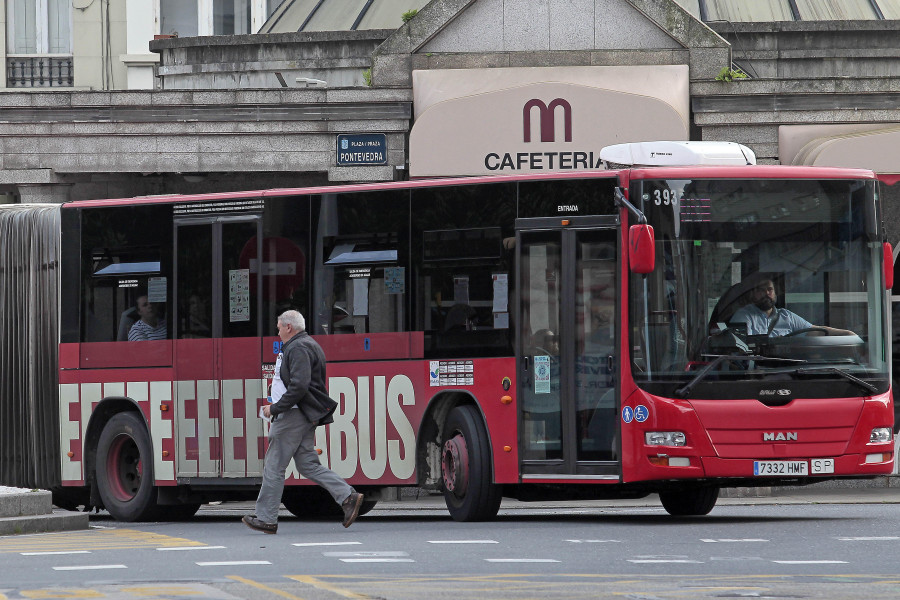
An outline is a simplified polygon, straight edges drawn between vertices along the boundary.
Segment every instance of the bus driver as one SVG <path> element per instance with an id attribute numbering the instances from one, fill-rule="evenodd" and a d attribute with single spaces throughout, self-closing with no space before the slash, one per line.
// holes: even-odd
<path id="1" fill-rule="evenodd" d="M 823 326 L 816 326 L 789 310 L 776 307 L 777 295 L 773 280 L 769 278 L 762 278 L 748 293 L 750 302 L 735 312 L 729 322 L 746 325 L 748 335 L 767 335 L 771 337 L 778 337 L 787 335 L 800 330 L 812 328 L 820 328 L 829 335 L 855 335 L 852 331 Z"/>

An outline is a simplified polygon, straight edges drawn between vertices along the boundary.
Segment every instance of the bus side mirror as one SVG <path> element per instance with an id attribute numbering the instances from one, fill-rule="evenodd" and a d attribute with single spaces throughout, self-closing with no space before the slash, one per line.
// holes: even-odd
<path id="1" fill-rule="evenodd" d="M 894 273 L 893 254 L 892 245 L 886 241 L 883 245 L 884 261 L 884 271 L 885 289 L 892 289 L 894 281 Z"/>
<path id="2" fill-rule="evenodd" d="M 646 224 L 639 224 L 630 226 L 628 243 L 629 251 L 629 266 L 631 271 L 635 273 L 644 274 L 651 273 L 655 267 L 655 239 L 653 227 Z"/>

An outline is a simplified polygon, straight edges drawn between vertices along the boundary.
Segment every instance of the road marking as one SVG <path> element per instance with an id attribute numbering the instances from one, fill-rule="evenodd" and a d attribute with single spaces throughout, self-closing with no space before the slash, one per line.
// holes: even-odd
<path id="1" fill-rule="evenodd" d="M 416 561 L 410 558 L 380 558 L 375 557 L 371 558 L 340 558 L 339 560 L 346 563 L 412 563 Z"/>
<path id="2" fill-rule="evenodd" d="M 363 542 L 355 541 L 348 541 L 346 542 L 326 542 L 304 543 L 293 543 L 292 546 L 303 547 L 328 546 L 356 545 L 361 545 Z"/>
<path id="3" fill-rule="evenodd" d="M 302 598 L 286 592 L 265 585 L 242 577 L 231 575 L 233 576 L 227 576 L 227 578 L 259 589 L 267 591 L 291 600 L 303 600 Z"/>
<path id="4" fill-rule="evenodd" d="M 48 551 L 26 552 L 19 553 L 23 556 L 36 556 L 59 555 L 84 554 L 89 554 L 92 552 L 85 550 L 75 550 L 71 551 Z"/>
<path id="5" fill-rule="evenodd" d="M 628 559 L 628 562 L 639 564 L 653 564 L 666 563 L 689 564 L 702 564 L 703 561 L 699 561 L 686 559 Z"/>
<path id="6" fill-rule="evenodd" d="M 500 542 L 493 540 L 479 540 L 430 540 L 426 543 L 435 544 L 497 544 Z"/>
<path id="7" fill-rule="evenodd" d="M 838 537 L 837 539 L 841 541 L 893 541 L 900 540 L 900 537 L 896 536 L 873 536 L 869 537 Z"/>
<path id="8" fill-rule="evenodd" d="M 144 532 L 132 529 L 92 529 L 82 531 L 16 536 L 0 538 L 0 553 L 12 552 L 17 553 L 25 552 L 48 551 L 100 550 L 165 547 L 206 546 L 206 544 L 183 538 L 173 537 L 152 532 Z"/>
<path id="9" fill-rule="evenodd" d="M 772 562 L 779 564 L 794 565 L 801 565 L 808 564 L 812 565 L 817 564 L 848 564 L 847 561 L 835 560 L 773 560 Z"/>
<path id="10" fill-rule="evenodd" d="M 323 555 L 327 557 L 342 558 L 373 558 L 396 557 L 409 557 L 408 553 L 404 551 L 364 551 L 360 552 L 324 552 Z"/>
<path id="11" fill-rule="evenodd" d="M 484 559 L 485 561 L 495 563 L 558 563 L 562 561 L 554 559 L 539 559 L 517 558 L 496 558 L 492 559 Z"/>
<path id="12" fill-rule="evenodd" d="M 254 565 L 271 565 L 272 563 L 268 561 L 211 561 L 209 562 L 196 562 L 195 564 L 199 566 L 231 566 Z"/>
<path id="13" fill-rule="evenodd" d="M 286 577 L 322 590 L 328 591 L 346 598 L 357 599 L 371 599 L 370 595 L 361 595 L 348 590 L 343 589 L 314 577 L 305 575 L 286 576 Z"/>
<path id="14" fill-rule="evenodd" d="M 110 564 L 108 565 L 89 565 L 67 566 L 54 566 L 52 570 L 63 571 L 90 570 L 115 569 L 126 569 L 127 565 L 117 564 Z"/>
<path id="15" fill-rule="evenodd" d="M 160 547 L 155 550 L 162 551 L 177 551 L 198 550 L 221 549 L 227 548 L 224 546 L 183 546 L 179 547 Z"/>
<path id="16" fill-rule="evenodd" d="M 702 539 L 702 537 L 700 541 L 707 543 L 732 543 L 755 542 L 768 542 L 771 540 L 759 538 L 740 538 L 732 539 L 728 538 L 718 539 Z"/>
<path id="17" fill-rule="evenodd" d="M 568 539 L 563 541 L 574 543 L 621 543 L 621 540 L 609 539 L 587 539 L 583 540 L 577 539 Z"/>

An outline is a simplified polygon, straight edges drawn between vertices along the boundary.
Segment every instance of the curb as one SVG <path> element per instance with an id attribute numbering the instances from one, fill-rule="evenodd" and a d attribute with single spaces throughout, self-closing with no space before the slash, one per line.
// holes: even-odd
<path id="1" fill-rule="evenodd" d="M 52 493 L 45 490 L 34 490 L 0 487 L 0 536 L 11 535 L 89 529 L 89 514 L 52 508 Z"/>

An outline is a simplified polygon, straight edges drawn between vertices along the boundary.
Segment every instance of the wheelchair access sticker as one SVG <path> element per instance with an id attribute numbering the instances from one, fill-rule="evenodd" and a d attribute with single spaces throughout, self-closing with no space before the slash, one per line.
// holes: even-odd
<path id="1" fill-rule="evenodd" d="M 624 423 L 630 423 L 634 420 L 641 423 L 647 420 L 649 416 L 649 411 L 645 405 L 639 405 L 633 409 L 630 407 L 624 407 L 622 411 L 622 419 Z"/>

